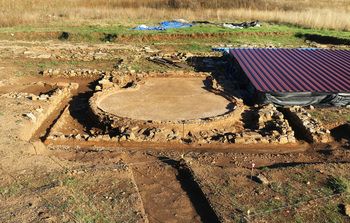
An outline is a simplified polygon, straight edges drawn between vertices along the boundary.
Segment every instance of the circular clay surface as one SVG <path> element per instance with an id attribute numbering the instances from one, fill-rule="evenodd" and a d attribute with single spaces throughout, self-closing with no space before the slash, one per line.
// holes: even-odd
<path id="1" fill-rule="evenodd" d="M 146 80 L 145 84 L 140 86 L 138 90 L 122 90 L 112 94 L 100 101 L 99 106 L 102 110 L 118 116 L 141 120 L 170 121 L 192 120 L 194 119 L 219 116 L 230 112 L 230 102 L 226 99 L 207 90 L 204 84 L 205 79 L 201 78 L 151 78 Z"/>

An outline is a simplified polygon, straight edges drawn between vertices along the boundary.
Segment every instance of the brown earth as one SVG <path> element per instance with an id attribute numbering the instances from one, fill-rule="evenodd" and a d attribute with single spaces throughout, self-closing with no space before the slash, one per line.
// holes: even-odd
<path id="1" fill-rule="evenodd" d="M 31 141 L 24 141 L 19 138 L 19 132 L 27 125 L 31 124 L 30 119 L 24 115 L 41 108 L 45 110 L 47 102 L 30 100 L 23 97 L 13 98 L 0 97 L 0 185 L 0 221 L 5 222 L 78 222 L 99 221 L 101 216 L 107 222 L 203 222 L 238 222 L 245 217 L 248 209 L 254 214 L 303 202 L 307 203 L 266 214 L 249 217 L 250 222 L 314 221 L 335 219 L 345 222 L 350 220 L 343 213 L 341 206 L 350 202 L 348 195 L 315 201 L 316 198 L 329 196 L 333 194 L 327 185 L 330 176 L 338 176 L 350 181 L 348 170 L 350 158 L 349 147 L 349 133 L 344 120 L 325 120 L 332 133 L 333 141 L 326 144 L 309 144 L 299 140 L 298 145 L 232 145 L 228 146 L 210 145 L 204 147 L 179 144 L 135 143 L 129 142 L 113 144 L 91 142 L 80 144 L 74 140 L 43 144 L 40 139 L 53 122 L 48 122 Z M 25 61 L 29 59 L 21 56 L 15 60 L 17 50 L 22 50 L 19 46 L 1 42 L 2 58 L 11 57 L 0 61 L 0 93 L 23 92 L 38 94 L 51 91 L 53 85 L 36 85 L 40 80 L 46 83 L 69 82 L 77 82 L 80 86 L 75 96 L 83 95 L 87 97 L 92 93 L 91 85 L 94 79 L 62 78 L 52 78 L 35 75 L 15 76 L 13 71 L 25 69 L 21 65 L 15 64 L 16 60 Z M 77 116 L 84 116 L 84 110 L 71 113 L 67 111 L 61 116 L 66 118 L 66 124 L 60 127 L 72 132 L 88 133 L 93 129 L 99 129 L 92 123 Z M 272 183 L 269 187 L 250 180 L 251 162 L 255 163 L 254 177 L 259 173 L 265 175 Z M 28 41 L 31 50 L 39 52 L 42 48 Z M 54 50 L 58 43 L 52 42 L 45 46 Z M 329 110 L 325 109 L 317 111 L 322 115 L 330 115 Z M 343 107 L 335 110 L 347 115 L 348 110 Z M 53 113 L 53 120 L 60 116 Z M 77 47 L 66 43 L 66 47 Z M 91 46 L 97 49 L 101 45 Z M 187 160 L 184 165 L 182 159 Z"/>
<path id="2" fill-rule="evenodd" d="M 195 119 L 213 117 L 222 115 L 230 111 L 227 107 L 230 102 L 223 97 L 213 94 L 206 89 L 204 84 L 205 78 L 153 78 L 146 80 L 145 84 L 141 85 L 140 89 L 136 89 L 131 91 L 121 91 L 114 94 L 110 95 L 102 100 L 99 107 L 103 110 L 116 115 L 129 118 L 143 120 L 170 121 L 178 121 Z"/>

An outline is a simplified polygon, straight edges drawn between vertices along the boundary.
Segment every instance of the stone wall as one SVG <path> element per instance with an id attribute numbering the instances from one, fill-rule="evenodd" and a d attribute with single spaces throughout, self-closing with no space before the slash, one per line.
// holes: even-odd
<path id="1" fill-rule="evenodd" d="M 117 137 L 119 141 L 131 140 L 136 141 L 159 141 L 159 142 L 184 140 L 184 138 L 191 142 L 209 143 L 212 139 L 220 135 L 224 135 L 228 132 L 231 134 L 237 131 L 236 124 L 240 119 L 243 109 L 242 104 L 236 104 L 235 108 L 229 113 L 221 116 L 191 120 L 177 121 L 165 121 L 143 120 L 137 120 L 126 117 L 121 117 L 101 110 L 99 104 L 102 100 L 112 94 L 122 91 L 134 91 L 138 89 L 143 82 L 143 79 L 136 77 L 133 81 L 134 84 L 127 88 L 123 88 L 114 83 L 113 88 L 106 88 L 99 92 L 96 92 L 89 101 L 89 105 L 91 112 L 93 118 L 104 125 L 109 129 L 117 133 Z M 148 74 L 148 77 L 171 76 L 178 76 L 182 77 L 185 75 L 168 73 L 166 74 Z M 196 73 L 195 75 L 187 74 L 187 76 L 203 76 L 203 73 Z M 232 103 L 236 103 L 234 98 L 231 97 Z M 93 137 L 88 140 L 94 140 Z"/>
<path id="2" fill-rule="evenodd" d="M 36 132 L 45 122 L 50 115 L 55 112 L 67 102 L 73 96 L 72 92 L 78 89 L 79 85 L 76 83 L 71 83 L 66 87 L 58 88 L 51 94 L 43 94 L 38 96 L 30 94 L 27 95 L 33 100 L 44 100 L 48 104 L 38 111 L 38 110 L 32 113 L 25 114 L 31 121 L 29 125 L 24 126 L 22 130 L 18 136 L 23 140 L 30 140 Z"/>
<path id="3" fill-rule="evenodd" d="M 294 132 L 281 112 L 276 109 L 273 105 L 267 105 L 261 108 L 256 111 L 257 118 L 256 129 L 243 129 L 243 124 L 240 120 L 245 107 L 241 106 L 236 106 L 235 111 L 231 114 L 235 117 L 220 117 L 215 120 L 211 120 L 207 123 L 208 120 L 195 120 L 191 123 L 183 122 L 147 122 L 120 117 L 116 117 L 99 110 L 95 118 L 100 118 L 100 122 L 105 123 L 116 130 L 117 134 L 92 135 L 84 134 L 86 135 L 75 134 L 65 135 L 61 134 L 48 136 L 48 139 L 53 140 L 68 141 L 73 139 L 78 141 L 99 142 L 121 142 L 125 141 L 140 142 L 176 142 L 195 143 L 201 145 L 216 143 L 221 143 L 228 144 L 232 143 L 245 144 L 271 143 L 278 144 L 295 144 L 296 140 L 294 136 Z M 108 90 L 113 93 L 116 89 L 113 88 Z M 91 106 L 99 109 L 96 104 Z M 97 95 L 109 96 L 101 93 Z M 96 103 L 96 100 L 92 100 L 91 103 Z"/>
<path id="4" fill-rule="evenodd" d="M 89 78 L 102 77 L 107 72 L 94 69 L 95 70 L 85 69 L 78 69 L 74 70 L 72 69 L 68 70 L 52 69 L 48 69 L 43 71 L 43 76 L 56 77 L 67 77 L 65 78 L 78 77 Z"/>
<path id="5" fill-rule="evenodd" d="M 221 116 L 210 118 L 198 119 L 194 120 L 176 121 L 159 121 L 137 120 L 124 117 L 117 116 L 104 111 L 99 108 L 99 102 L 110 95 L 120 91 L 131 91 L 139 89 L 139 84 L 134 86 L 126 89 L 122 89 L 117 87 L 108 89 L 100 92 L 95 93 L 93 97 L 89 101 L 92 114 L 98 119 L 98 121 L 108 126 L 112 129 L 118 129 L 118 132 L 123 133 L 131 129 L 136 129 L 133 127 L 138 127 L 138 133 L 142 128 L 146 131 L 152 129 L 161 129 L 163 128 L 173 130 L 176 132 L 182 131 L 185 124 L 186 130 L 185 135 L 192 134 L 205 131 L 209 131 L 218 127 L 223 126 L 231 126 L 240 119 L 240 115 L 243 110 L 242 108 L 236 106 L 232 112 L 228 114 Z"/>
<path id="6" fill-rule="evenodd" d="M 294 106 L 292 107 L 284 108 L 284 111 L 290 119 L 298 129 L 305 137 L 308 141 L 316 143 L 326 143 L 330 141 L 331 140 L 330 131 L 324 128 L 319 120 L 316 119 L 311 117 L 311 115 L 307 112 L 300 106 Z"/>
<path id="7" fill-rule="evenodd" d="M 257 115 L 257 121 L 256 125 L 255 130 L 245 130 L 242 132 L 235 134 L 234 138 L 234 142 L 237 143 L 251 144 L 258 143 L 277 143 L 281 144 L 292 143 L 296 143 L 296 140 L 294 136 L 294 132 L 288 122 L 288 120 L 284 119 L 284 115 L 279 111 L 278 111 L 274 105 L 270 104 L 265 106 L 258 110 Z"/>

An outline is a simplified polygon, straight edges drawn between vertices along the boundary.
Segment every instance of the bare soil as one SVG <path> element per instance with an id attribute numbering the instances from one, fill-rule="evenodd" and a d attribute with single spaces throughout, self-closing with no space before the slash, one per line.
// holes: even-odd
<path id="1" fill-rule="evenodd" d="M 225 98 L 211 93 L 204 85 L 205 78 L 153 78 L 146 80 L 145 84 L 141 85 L 140 89 L 130 90 L 132 91 L 122 90 L 114 94 L 110 95 L 100 102 L 100 108 L 103 110 L 119 116 L 142 120 L 171 121 L 178 121 L 213 117 L 222 115 L 230 111 L 229 106 L 230 101 L 226 100 Z"/>
<path id="2" fill-rule="evenodd" d="M 349 217 L 345 215 L 344 205 L 350 204 L 349 194 L 333 195 L 338 194 L 329 184 L 330 177 L 338 177 L 350 182 L 349 169 L 350 154 L 349 145 L 349 131 L 343 118 L 324 121 L 325 125 L 331 130 L 333 141 L 326 144 L 308 144 L 300 139 L 296 145 L 236 145 L 227 147 L 218 145 L 196 146 L 177 144 L 132 143 L 114 144 L 88 142 L 82 145 L 74 141 L 50 143 L 44 145 L 41 140 L 52 123 L 47 123 L 31 141 L 24 141 L 19 138 L 19 133 L 25 125 L 30 125 L 31 121 L 24 115 L 41 108 L 45 110 L 48 102 L 31 100 L 23 97 L 13 98 L 0 97 L 0 222 L 97 222 L 102 218 L 104 222 L 271 222 L 328 222 L 332 221 L 345 222 L 349 221 Z M 1 41 L 2 58 L 10 58 L 0 60 L 0 94 L 12 92 L 44 93 L 53 90 L 49 85 L 36 85 L 40 80 L 46 83 L 69 82 L 77 82 L 80 86 L 77 93 L 68 105 L 73 108 L 79 103 L 86 103 L 93 89 L 94 79 L 45 78 L 40 75 L 14 75 L 16 70 L 22 70 L 26 67 L 14 62 L 19 60 L 23 62 L 31 60 L 15 53 L 21 50 L 18 45 Z M 60 118 L 63 124 L 55 127 L 73 133 L 89 134 L 91 130 L 98 132 L 99 128 L 86 117 L 86 110 L 68 109 L 52 115 Z M 330 109 L 324 108 L 316 111 L 318 116 L 325 117 L 338 111 L 342 114 L 348 114 L 348 110 L 344 108 Z M 256 179 L 258 174 L 264 175 L 271 183 L 267 185 L 259 184 Z M 40 52 L 43 48 L 27 41 L 29 50 Z M 55 42 L 48 42 L 46 47 L 52 50 L 61 46 Z M 66 47 L 74 49 L 74 44 L 64 43 Z M 88 66 L 101 66 L 107 62 L 101 62 Z M 103 47 L 99 44 L 88 47 L 96 49 Z M 252 172 L 251 165 L 253 161 L 256 165 Z"/>

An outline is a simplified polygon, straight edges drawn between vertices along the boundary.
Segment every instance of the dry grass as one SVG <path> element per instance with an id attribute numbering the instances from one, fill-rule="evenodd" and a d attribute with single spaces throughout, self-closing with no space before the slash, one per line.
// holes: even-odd
<path id="1" fill-rule="evenodd" d="M 276 0 L 218 0 L 214 1 L 202 0 L 160 0 L 156 1 L 148 0 L 120 0 L 116 1 L 108 0 L 51 0 L 47 1 L 41 0 L 0 0 L 0 26 L 5 27 L 24 26 L 28 25 L 35 26 L 45 26 L 60 23 L 60 24 L 80 26 L 86 24 L 86 20 L 96 20 L 103 25 L 103 20 L 108 20 L 108 23 L 122 22 L 125 26 L 142 21 L 155 21 L 182 18 L 190 21 L 194 20 L 229 21 L 258 20 L 268 22 L 288 23 L 307 28 L 341 30 L 350 31 L 350 2 L 342 0 L 329 1 L 327 0 L 310 0 L 306 1 L 284 0 L 280 1 Z"/>

